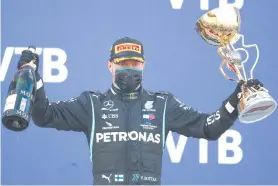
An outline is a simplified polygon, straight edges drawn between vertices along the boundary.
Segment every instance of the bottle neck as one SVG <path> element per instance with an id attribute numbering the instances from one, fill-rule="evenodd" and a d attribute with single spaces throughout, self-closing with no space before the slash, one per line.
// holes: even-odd
<path id="1" fill-rule="evenodd" d="M 35 71 L 36 69 L 36 65 L 33 63 L 28 63 L 24 65 L 19 68 L 19 70 L 25 69 L 29 69 L 27 70 L 31 69 Z"/>

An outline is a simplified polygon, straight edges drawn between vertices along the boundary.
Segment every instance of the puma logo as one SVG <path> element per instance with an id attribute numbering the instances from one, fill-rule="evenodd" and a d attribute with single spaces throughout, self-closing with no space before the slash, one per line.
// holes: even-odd
<path id="1" fill-rule="evenodd" d="M 111 182 L 110 178 L 112 175 L 111 173 L 108 178 L 107 176 L 102 174 L 102 178 L 105 179 L 107 179 L 109 183 Z"/>

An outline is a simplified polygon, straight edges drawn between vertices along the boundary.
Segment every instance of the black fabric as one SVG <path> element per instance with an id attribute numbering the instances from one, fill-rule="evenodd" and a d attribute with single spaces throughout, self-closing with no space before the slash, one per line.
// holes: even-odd
<path id="1" fill-rule="evenodd" d="M 232 126 L 236 119 L 231 117 L 223 103 L 216 112 L 210 113 L 202 113 L 181 102 L 170 93 L 166 92 L 150 92 L 140 87 L 136 92 L 132 93 L 134 99 L 130 99 L 130 95 L 125 94 L 118 90 L 114 87 L 103 93 L 92 91 L 85 91 L 81 95 L 66 101 L 54 102 L 49 101 L 45 94 L 44 87 L 41 87 L 38 91 L 32 116 L 34 123 L 40 127 L 47 128 L 54 128 L 59 130 L 84 132 L 87 136 L 92 156 L 94 181 L 96 185 L 119 184 L 123 185 L 130 184 L 148 184 L 159 185 L 161 178 L 162 158 L 166 137 L 169 131 L 175 132 L 189 137 L 200 138 L 211 140 L 217 140 L 226 130 Z M 121 174 L 124 176 L 123 181 L 116 181 L 116 177 L 120 178 Z M 111 175 L 111 180 L 106 178 Z"/>

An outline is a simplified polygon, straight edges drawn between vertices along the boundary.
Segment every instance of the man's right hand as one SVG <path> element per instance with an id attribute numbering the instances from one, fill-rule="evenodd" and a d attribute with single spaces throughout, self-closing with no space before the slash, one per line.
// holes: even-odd
<path id="1" fill-rule="evenodd" d="M 17 67 L 19 69 L 23 66 L 29 63 L 33 60 L 34 60 L 34 64 L 36 65 L 36 72 L 38 71 L 39 65 L 39 56 L 35 53 L 34 53 L 31 51 L 27 49 L 23 51 L 22 50 L 22 54 L 19 60 Z"/>

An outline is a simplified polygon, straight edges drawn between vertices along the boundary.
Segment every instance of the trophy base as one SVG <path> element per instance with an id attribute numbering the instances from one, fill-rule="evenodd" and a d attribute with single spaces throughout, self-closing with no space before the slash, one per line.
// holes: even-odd
<path id="1" fill-rule="evenodd" d="M 8 110 L 6 111 L 5 111 L 2 117 L 2 124 L 8 129 L 14 131 L 19 131 L 19 132 L 24 130 L 28 128 L 29 124 L 28 118 L 25 118 L 19 115 L 20 113 L 18 111 L 14 110 Z"/>
<path id="2" fill-rule="evenodd" d="M 239 115 L 239 121 L 242 123 L 248 124 L 260 121 L 271 115 L 276 109 L 277 107 L 277 102 L 270 96 L 268 92 L 264 91 L 258 91 L 250 94 L 245 98 L 242 99 L 243 103 L 238 105 Z"/>

